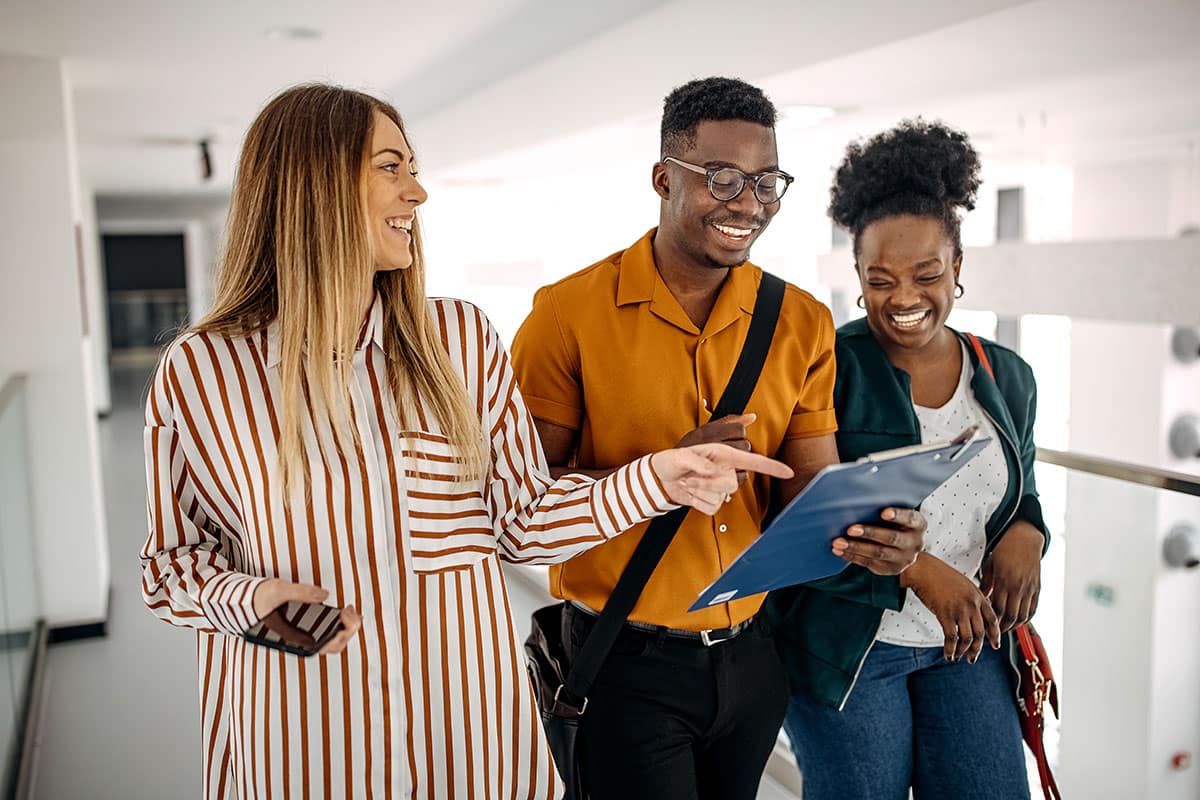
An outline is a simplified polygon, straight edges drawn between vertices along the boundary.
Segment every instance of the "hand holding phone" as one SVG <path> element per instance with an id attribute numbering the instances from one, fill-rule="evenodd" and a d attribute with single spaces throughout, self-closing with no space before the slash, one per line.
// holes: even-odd
<path id="1" fill-rule="evenodd" d="M 248 641 L 268 647 L 303 656 L 310 656 L 317 653 L 344 629 L 341 619 L 342 609 L 326 605 L 292 601 L 278 607 L 242 634 Z"/>
<path id="2" fill-rule="evenodd" d="M 247 641 L 302 656 L 337 653 L 341 651 L 361 626 L 361 618 L 353 607 L 339 608 L 322 604 L 329 592 L 319 587 L 276 579 L 270 579 L 258 585 L 253 600 L 254 611 L 260 620 L 243 634 Z"/>

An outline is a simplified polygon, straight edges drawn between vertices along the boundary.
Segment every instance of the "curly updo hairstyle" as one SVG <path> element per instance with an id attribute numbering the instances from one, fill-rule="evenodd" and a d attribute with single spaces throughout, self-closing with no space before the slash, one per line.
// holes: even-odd
<path id="1" fill-rule="evenodd" d="M 919 118 L 902 121 L 898 126 L 866 141 L 855 141 L 848 146 L 844 160 L 838 168 L 830 192 L 829 217 L 851 233 L 857 258 L 860 234 L 873 222 L 895 215 L 912 215 L 939 219 L 953 244 L 956 258 L 962 254 L 959 209 L 972 210 L 980 183 L 980 161 L 966 134 L 939 122 L 931 122 Z"/>

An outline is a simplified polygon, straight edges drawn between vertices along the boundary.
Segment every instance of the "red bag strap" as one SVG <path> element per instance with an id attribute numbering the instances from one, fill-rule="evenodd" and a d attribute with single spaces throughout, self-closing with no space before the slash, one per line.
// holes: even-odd
<path id="1" fill-rule="evenodd" d="M 991 378 L 995 381 L 995 375 L 989 360 L 978 337 L 971 333 L 965 333 L 971 344 L 980 363 Z"/>
<path id="2" fill-rule="evenodd" d="M 1040 638 L 1028 623 L 1015 628 L 1016 637 L 1020 648 L 1026 674 L 1032 679 L 1033 686 L 1022 686 L 1023 692 L 1028 692 L 1028 698 L 1018 696 L 1018 702 L 1026 714 L 1036 718 L 1037 737 L 1026 739 L 1037 763 L 1045 800 L 1061 800 L 1061 796 L 1047 759 L 1042 740 L 1044 721 L 1043 711 L 1045 702 L 1049 702 L 1057 717 L 1058 713 L 1057 687 L 1052 674 L 1049 662 Z M 980 364 L 995 382 L 995 373 L 978 337 L 971 333 L 966 333 Z"/>

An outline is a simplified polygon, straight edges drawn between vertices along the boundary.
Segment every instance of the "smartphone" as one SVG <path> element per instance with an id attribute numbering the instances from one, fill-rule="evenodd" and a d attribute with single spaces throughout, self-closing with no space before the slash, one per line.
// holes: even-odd
<path id="1" fill-rule="evenodd" d="M 342 609 L 326 605 L 293 601 L 280 606 L 245 632 L 244 638 L 253 643 L 301 656 L 310 656 L 315 654 L 343 628 L 340 618 Z"/>

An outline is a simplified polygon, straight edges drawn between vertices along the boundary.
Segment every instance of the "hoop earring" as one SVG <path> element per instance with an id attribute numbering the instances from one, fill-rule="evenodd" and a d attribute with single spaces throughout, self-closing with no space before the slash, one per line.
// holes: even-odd
<path id="1" fill-rule="evenodd" d="M 956 283 L 956 287 L 954 295 L 955 299 L 962 298 L 965 293 L 965 289 L 961 283 Z"/>
<path id="2" fill-rule="evenodd" d="M 865 301 L 864 296 L 860 294 L 856 301 L 856 305 L 861 309 L 865 310 L 866 306 L 865 305 Z"/>

